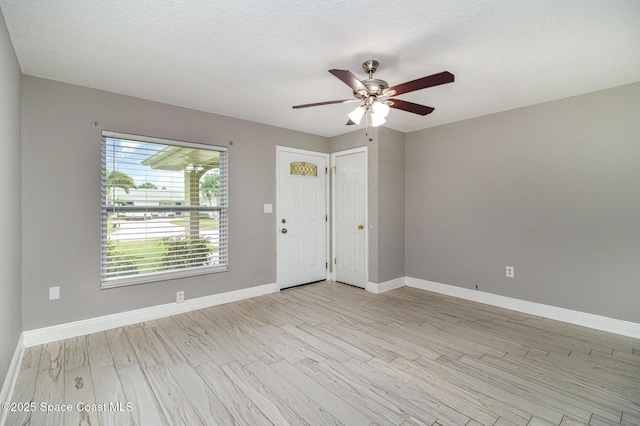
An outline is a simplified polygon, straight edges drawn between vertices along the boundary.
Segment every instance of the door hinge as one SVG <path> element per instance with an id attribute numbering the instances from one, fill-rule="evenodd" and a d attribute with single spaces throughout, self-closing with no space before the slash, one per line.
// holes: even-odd
<path id="1" fill-rule="evenodd" d="M 338 264 L 337 263 L 337 258 L 334 258 L 334 265 Z"/>
<path id="2" fill-rule="evenodd" d="M 325 174 L 328 174 L 328 169 L 329 168 L 325 167 Z"/>
<path id="3" fill-rule="evenodd" d="M 326 262 L 325 265 L 325 269 L 328 269 L 328 262 Z"/>
<path id="4" fill-rule="evenodd" d="M 325 222 L 328 222 L 328 215 L 325 215 Z"/>

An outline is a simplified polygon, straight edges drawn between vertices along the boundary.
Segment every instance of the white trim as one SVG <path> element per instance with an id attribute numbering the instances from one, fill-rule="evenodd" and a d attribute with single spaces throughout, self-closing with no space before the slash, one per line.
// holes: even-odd
<path id="1" fill-rule="evenodd" d="M 329 212 L 328 208 L 330 199 L 329 175 L 328 171 L 330 167 L 330 155 L 325 153 L 276 145 L 276 200 L 274 213 L 276 230 L 276 281 L 278 289 L 282 289 L 281 274 L 279 270 L 280 242 L 280 238 L 278 238 L 279 227 L 278 214 L 280 195 L 280 153 L 285 152 L 307 155 L 324 157 L 327 170 L 325 176 L 325 213 L 328 219 Z M 325 279 L 329 280 L 331 277 L 328 266 L 330 262 L 330 248 L 329 237 L 330 233 L 329 226 L 329 221 L 327 220 L 325 226 L 325 238 L 326 244 L 325 257 L 327 265 Z"/>
<path id="2" fill-rule="evenodd" d="M 102 137 L 114 139 L 122 139 L 130 141 L 135 141 L 162 144 L 179 145 L 187 147 L 223 151 L 228 151 L 228 147 L 217 145 L 213 145 L 170 139 L 139 135 L 103 130 L 101 133 Z"/>
<path id="3" fill-rule="evenodd" d="M 362 147 L 358 147 L 341 151 L 335 152 L 331 154 L 331 157 L 334 158 L 338 156 L 350 155 L 351 154 L 362 152 L 367 153 L 368 149 L 368 146 L 360 146 Z"/>
<path id="4" fill-rule="evenodd" d="M 63 324 L 23 332 L 24 347 L 29 347 L 50 342 L 97 332 L 178 314 L 255 297 L 280 291 L 276 284 L 272 283 L 253 287 L 186 300 L 181 303 L 171 303 L 160 305 L 114 314 Z"/>
<path id="5" fill-rule="evenodd" d="M 105 290 L 127 286 L 142 284 L 189 277 L 227 272 L 229 271 L 228 263 L 222 266 L 206 266 L 192 267 L 185 269 L 177 269 L 168 271 L 147 273 L 143 274 L 130 276 L 122 278 L 114 277 L 101 280 L 101 289 Z"/>
<path id="6" fill-rule="evenodd" d="M 20 369 L 25 348 L 24 341 L 24 334 L 21 334 L 19 338 L 10 364 L 0 394 L 0 402 L 8 402 L 14 391 Z M 0 425 L 4 425 L 8 411 L 4 410 L 0 410 Z"/>
<path id="7" fill-rule="evenodd" d="M 337 152 L 331 154 L 330 165 L 329 169 L 333 170 L 337 157 L 358 153 L 364 153 L 364 164 L 365 192 L 364 196 L 365 238 L 364 269 L 365 273 L 364 282 L 364 288 L 368 290 L 373 285 L 378 286 L 379 284 L 368 282 L 369 272 L 369 224 L 368 195 L 369 186 L 368 165 L 368 146 L 364 146 Z M 334 174 L 330 172 L 331 180 L 331 218 L 335 217 L 335 209 L 336 205 L 335 194 L 335 183 Z M 336 250 L 335 222 L 331 219 L 331 251 L 335 256 Z M 330 279 L 335 281 L 336 277 L 335 266 L 330 255 L 329 262 L 332 265 L 331 270 Z M 377 291 L 371 291 L 377 293 Z"/>
<path id="8" fill-rule="evenodd" d="M 409 277 L 405 277 L 406 286 L 434 292 L 516 311 L 604 331 L 635 338 L 640 340 L 640 324 L 572 310 L 523 300 L 507 297 L 455 286 Z"/>
<path id="9" fill-rule="evenodd" d="M 406 277 L 401 277 L 380 283 L 367 282 L 365 289 L 370 292 L 377 294 L 383 293 L 392 290 L 402 287 L 406 285 Z"/>

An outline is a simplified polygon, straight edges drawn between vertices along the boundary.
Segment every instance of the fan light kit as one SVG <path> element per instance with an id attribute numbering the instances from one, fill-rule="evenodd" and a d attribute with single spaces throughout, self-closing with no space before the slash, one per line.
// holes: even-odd
<path id="1" fill-rule="evenodd" d="M 357 102 L 362 103 L 349 114 L 347 125 L 359 124 L 364 116 L 369 114 L 371 127 L 376 127 L 384 124 L 391 108 L 402 110 L 424 116 L 433 112 L 434 108 L 393 98 L 398 95 L 439 85 L 450 83 L 454 81 L 454 75 L 447 71 L 414 80 L 390 87 L 386 81 L 372 78 L 380 63 L 375 60 L 367 60 L 361 65 L 368 74 L 368 79 L 360 80 L 352 73 L 347 70 L 332 69 L 328 71 L 349 86 L 353 91 L 354 99 L 338 100 L 292 106 L 296 109 L 333 104 Z"/>

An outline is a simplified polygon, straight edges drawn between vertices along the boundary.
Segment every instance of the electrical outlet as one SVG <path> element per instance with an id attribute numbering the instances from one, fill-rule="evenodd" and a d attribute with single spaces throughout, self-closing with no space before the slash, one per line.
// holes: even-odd
<path id="1" fill-rule="evenodd" d="M 184 302 L 184 291 L 178 291 L 176 294 L 176 303 L 180 303 Z"/>
<path id="2" fill-rule="evenodd" d="M 54 286 L 56 287 L 49 287 L 49 300 L 56 300 L 60 298 L 60 287 L 58 286 Z"/>
<path id="3" fill-rule="evenodd" d="M 510 266 L 507 266 L 506 269 L 506 277 L 510 278 L 514 278 L 514 274 L 515 272 L 514 267 Z"/>

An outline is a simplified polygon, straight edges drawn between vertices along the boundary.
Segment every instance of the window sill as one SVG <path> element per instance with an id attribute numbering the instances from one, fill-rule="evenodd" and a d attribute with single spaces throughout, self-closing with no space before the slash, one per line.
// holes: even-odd
<path id="1" fill-rule="evenodd" d="M 158 282 L 195 276 L 218 273 L 224 272 L 228 272 L 229 269 L 227 265 L 222 266 L 194 268 L 188 270 L 167 272 L 153 273 L 141 275 L 133 277 L 119 278 L 114 278 L 101 281 L 101 289 L 105 290 L 108 289 L 126 286 Z"/>

